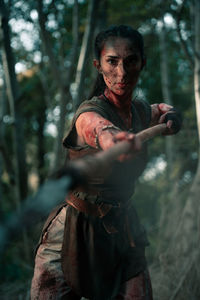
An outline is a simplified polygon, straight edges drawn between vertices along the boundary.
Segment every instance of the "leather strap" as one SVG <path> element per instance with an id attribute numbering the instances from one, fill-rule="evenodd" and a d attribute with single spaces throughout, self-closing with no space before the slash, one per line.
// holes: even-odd
<path id="1" fill-rule="evenodd" d="M 77 210 L 86 214 L 101 218 L 103 218 L 110 210 L 113 206 L 110 204 L 102 203 L 98 205 L 96 204 L 91 203 L 87 201 L 77 197 L 76 197 L 72 192 L 68 198 L 66 198 L 66 202 Z"/>
<path id="2" fill-rule="evenodd" d="M 106 216 L 111 209 L 120 209 L 120 204 L 117 205 L 119 206 L 114 206 L 110 204 L 104 203 L 103 202 L 99 204 L 98 205 L 82 199 L 74 195 L 73 191 L 66 200 L 67 204 L 68 204 L 73 207 L 77 210 L 91 216 L 102 218 Z M 105 228 L 105 229 L 109 234 L 118 232 L 118 229 L 109 221 L 103 220 L 103 224 Z M 128 218 L 126 216 L 126 219 L 125 224 L 129 242 L 131 247 L 135 247 L 135 244 L 132 236 L 130 230 L 130 226 Z"/>

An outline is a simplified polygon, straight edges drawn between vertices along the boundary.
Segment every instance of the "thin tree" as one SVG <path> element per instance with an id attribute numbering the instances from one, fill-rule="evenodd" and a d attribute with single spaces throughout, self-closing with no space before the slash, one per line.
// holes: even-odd
<path id="1" fill-rule="evenodd" d="M 7 9 L 3 0 L 0 2 L 1 34 L 1 38 L 3 43 L 2 52 L 2 58 L 5 75 L 8 99 L 9 99 L 10 111 L 13 121 L 13 132 L 14 158 L 15 171 L 16 193 L 15 198 L 17 202 L 17 205 L 19 205 L 21 200 L 27 196 L 27 172 L 26 165 L 25 144 L 23 131 L 23 122 L 21 113 L 20 108 L 20 96 L 18 84 L 16 77 L 15 70 L 15 64 L 13 52 L 11 46 L 11 42 L 9 24 L 8 25 L 9 18 L 9 14 Z"/>
<path id="2" fill-rule="evenodd" d="M 74 109 L 76 109 L 80 104 L 83 100 L 82 98 L 85 79 L 86 75 L 87 67 L 87 59 L 92 48 L 91 46 L 96 24 L 97 18 L 98 20 L 97 16 L 99 1 L 97 0 L 90 0 L 90 2 L 88 8 L 88 13 L 87 20 L 88 20 L 83 38 L 77 67 L 75 83 L 76 89 L 76 91 L 74 99 Z"/>
<path id="3" fill-rule="evenodd" d="M 47 15 L 44 11 L 43 6 L 43 0 L 37 0 L 38 5 L 37 8 L 39 19 L 39 23 L 41 36 L 45 51 L 49 59 L 49 64 L 51 72 L 52 77 L 57 86 L 60 97 L 60 101 L 59 105 L 60 113 L 59 119 L 57 125 L 57 137 L 55 141 L 55 147 L 54 151 L 55 157 L 53 165 L 53 169 L 60 167 L 62 164 L 63 153 L 62 150 L 62 141 L 64 133 L 66 120 L 67 107 L 67 103 L 71 102 L 70 84 L 71 84 L 73 77 L 72 75 L 73 73 L 77 52 L 78 44 L 78 1 L 76 0 L 74 1 L 73 20 L 72 18 L 73 26 L 73 42 L 69 59 L 71 65 L 63 75 L 62 67 L 64 64 L 64 58 L 60 58 L 61 64 L 59 64 L 56 56 L 53 51 L 53 46 L 51 36 L 46 27 Z"/>
<path id="4" fill-rule="evenodd" d="M 193 52 L 194 59 L 190 65 L 195 67 L 193 68 L 194 74 L 194 94 L 196 111 L 196 115 L 198 136 L 197 151 L 199 155 L 198 158 L 198 162 L 196 172 L 191 188 L 189 196 L 185 205 L 182 217 L 180 221 L 180 225 L 177 230 L 177 234 L 180 236 L 179 247 L 183 253 L 187 252 L 191 246 L 189 242 L 193 238 L 199 243 L 198 235 L 199 227 L 198 221 L 200 216 L 200 210 L 198 209 L 199 205 L 200 185 L 200 3 L 198 0 L 194 0 L 193 4 L 194 18 L 194 54 Z M 187 46 L 182 38 L 182 45 L 184 42 L 186 48 Z M 180 243 L 181 239 L 183 243 Z"/>
<path id="5" fill-rule="evenodd" d="M 174 184 L 172 178 L 173 170 L 174 150 L 175 146 L 174 139 L 176 137 L 170 136 L 165 137 L 165 149 L 167 165 L 166 170 L 166 180 L 168 183 L 166 187 L 167 193 L 165 192 L 161 204 L 161 214 L 159 222 L 159 236 L 157 249 L 157 253 L 160 253 L 163 243 L 167 241 L 171 233 L 167 226 L 168 222 L 169 214 L 172 209 L 174 209 L 174 197 L 177 191 L 177 184 Z M 164 7 L 161 18 L 159 21 L 158 35 L 159 39 L 160 57 L 160 65 L 161 83 L 161 87 L 163 99 L 163 102 L 173 106 L 173 102 L 171 90 L 170 76 L 169 63 L 169 55 L 168 57 L 169 50 L 169 46 L 166 37 L 166 26 L 164 18 L 165 12 L 165 7 Z M 166 193 L 168 196 L 166 198 Z"/>
<path id="6" fill-rule="evenodd" d="M 193 7 L 194 16 L 193 20 L 194 38 L 193 56 L 189 50 L 187 42 L 182 37 L 180 26 L 180 22 L 185 1 L 183 1 L 177 16 L 177 28 L 178 34 L 181 40 L 181 44 L 187 58 L 194 73 L 194 94 L 196 111 L 197 127 L 198 132 L 197 151 L 199 155 L 196 173 L 193 180 L 188 197 L 181 213 L 171 215 L 172 219 L 177 218 L 174 220 L 167 220 L 174 223 L 173 231 L 169 245 L 161 259 L 162 263 L 162 276 L 159 276 L 160 285 L 158 289 L 159 293 L 159 299 L 181 300 L 194 299 L 199 299 L 200 293 L 199 285 L 200 275 L 197 266 L 199 265 L 200 259 L 199 252 L 200 242 L 199 238 L 200 214 L 199 204 L 200 186 L 200 4 L 199 0 L 190 1 L 190 3 Z"/>
<path id="7" fill-rule="evenodd" d="M 5 170 L 7 174 L 9 179 L 9 184 L 12 185 L 15 183 L 15 179 L 12 161 L 10 159 L 8 152 L 6 148 L 5 137 L 5 124 L 3 120 L 6 113 L 6 107 L 7 99 L 6 95 L 5 78 L 6 77 L 2 76 L 3 80 L 3 84 L 1 89 L 0 98 L 1 98 L 0 105 L 0 153 L 1 159 L 0 168 L 0 178 Z M 3 198 L 3 194 L 1 189 L 2 185 L 2 182 L 1 181 L 0 194 L 2 194 L 1 199 Z"/>

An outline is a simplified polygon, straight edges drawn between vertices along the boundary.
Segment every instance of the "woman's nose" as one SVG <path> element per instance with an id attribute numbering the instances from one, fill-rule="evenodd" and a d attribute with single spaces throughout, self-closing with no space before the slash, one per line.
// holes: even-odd
<path id="1" fill-rule="evenodd" d="M 123 63 L 119 63 L 118 66 L 118 75 L 122 77 L 126 75 L 127 72 L 126 71 L 125 67 Z"/>

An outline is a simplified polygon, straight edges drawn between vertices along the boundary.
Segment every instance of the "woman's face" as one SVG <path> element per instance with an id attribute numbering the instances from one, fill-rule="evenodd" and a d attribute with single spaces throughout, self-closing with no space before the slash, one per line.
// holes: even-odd
<path id="1" fill-rule="evenodd" d="M 110 90 L 117 95 L 126 95 L 132 92 L 137 83 L 142 66 L 142 60 L 141 55 L 138 49 L 132 45 L 129 39 L 117 37 L 118 38 L 110 38 L 105 44 L 102 50 L 101 54 L 100 61 L 94 61 L 94 64 L 97 68 L 100 73 L 102 73 L 105 82 L 109 90 Z"/>

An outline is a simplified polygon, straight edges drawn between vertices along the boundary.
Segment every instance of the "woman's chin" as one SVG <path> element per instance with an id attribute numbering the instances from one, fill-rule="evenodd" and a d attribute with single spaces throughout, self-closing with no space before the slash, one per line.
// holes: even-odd
<path id="1" fill-rule="evenodd" d="M 128 96 L 132 95 L 132 89 L 126 89 L 120 88 L 122 89 L 117 89 L 114 91 L 113 91 L 116 95 L 121 96 Z"/>

